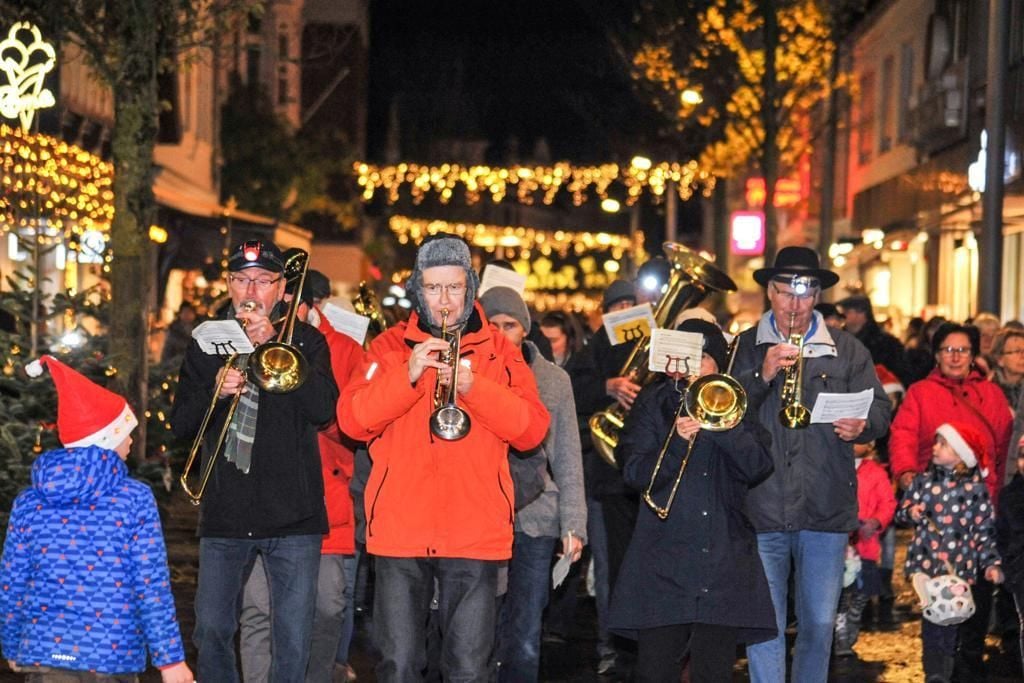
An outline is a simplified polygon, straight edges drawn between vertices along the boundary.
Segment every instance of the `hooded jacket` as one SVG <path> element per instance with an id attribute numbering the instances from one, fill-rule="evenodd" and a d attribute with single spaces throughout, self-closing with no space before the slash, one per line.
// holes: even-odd
<path id="1" fill-rule="evenodd" d="M 2 632 L 3 657 L 24 666 L 44 666 L 112 674 L 144 671 L 148 652 L 154 665 L 162 668 L 185 660 L 176 616 L 158 510 L 150 487 L 129 478 L 127 468 L 115 452 L 95 446 L 81 448 L 52 450 L 41 455 L 32 466 L 32 485 L 16 498 L 11 514 L 0 571 L 0 612 L 4 617 Z"/>
<path id="2" fill-rule="evenodd" d="M 935 369 L 923 380 L 911 385 L 893 421 L 889 441 L 889 451 L 892 474 L 897 480 L 906 472 L 920 473 L 925 471 L 931 461 L 936 429 L 945 422 L 961 421 L 972 425 L 984 439 L 990 465 L 985 479 L 992 499 L 996 501 L 1006 467 L 1006 457 L 1013 419 L 1004 395 L 997 385 L 986 379 L 977 370 L 972 370 L 963 381 L 951 380 Z"/>
<path id="3" fill-rule="evenodd" d="M 463 439 L 448 442 L 434 437 L 428 428 L 437 371 L 428 368 L 415 384 L 410 383 L 408 363 L 413 347 L 431 336 L 414 312 L 408 321 L 391 328 L 374 339 L 360 370 L 353 375 L 339 400 L 339 422 L 344 432 L 354 439 L 366 441 L 373 464 L 365 494 L 367 552 L 392 557 L 440 557 L 491 560 L 509 559 L 513 537 L 513 491 L 507 458 L 509 446 L 524 452 L 541 444 L 549 426 L 550 416 L 541 402 L 533 375 L 518 349 L 487 323 L 481 307 L 476 303 L 461 336 L 461 359 L 471 364 L 474 380 L 470 391 L 456 400 L 471 416 L 471 428 Z"/>

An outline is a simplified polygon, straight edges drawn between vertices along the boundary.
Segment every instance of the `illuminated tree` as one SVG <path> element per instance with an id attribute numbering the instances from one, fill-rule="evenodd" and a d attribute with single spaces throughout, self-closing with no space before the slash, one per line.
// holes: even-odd
<path id="1" fill-rule="evenodd" d="M 81 0 L 57 3 L 50 0 L 0 0 L 0 16 L 33 21 L 63 44 L 78 47 L 98 79 L 113 94 L 114 120 L 111 138 L 111 158 L 114 168 L 114 213 L 110 230 L 112 308 L 110 318 L 110 363 L 117 370 L 116 387 L 140 413 L 145 411 L 147 400 L 147 344 L 150 304 L 151 245 L 148 236 L 149 226 L 155 222 L 156 206 L 152 191 L 155 169 L 153 161 L 161 103 L 157 77 L 172 70 L 194 48 L 211 45 L 231 22 L 263 7 L 257 0 L 213 0 L 199 3 L 191 0 Z M 144 426 L 136 442 L 139 451 L 146 445 Z"/>
<path id="2" fill-rule="evenodd" d="M 622 45 L 628 51 L 633 77 L 650 96 L 654 105 L 673 121 L 679 138 L 695 138 L 702 143 L 697 153 L 703 168 L 719 177 L 732 178 L 756 168 L 765 177 L 766 254 L 775 251 L 774 186 L 778 177 L 795 169 L 809 153 L 825 119 L 822 105 L 834 88 L 844 87 L 845 78 L 832 68 L 836 50 L 832 15 L 821 0 L 704 0 L 680 11 L 675 3 L 645 2 L 633 17 L 639 37 Z M 838 2 L 831 5 L 863 4 Z"/>

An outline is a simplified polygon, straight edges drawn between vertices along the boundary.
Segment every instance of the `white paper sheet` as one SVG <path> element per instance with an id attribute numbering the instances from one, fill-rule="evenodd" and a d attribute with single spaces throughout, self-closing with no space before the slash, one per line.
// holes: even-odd
<path id="1" fill-rule="evenodd" d="M 203 322 L 192 331 L 192 337 L 197 340 L 202 350 L 207 354 L 221 356 L 227 356 L 233 353 L 252 353 L 254 347 L 237 320 L 217 320 Z"/>
<path id="2" fill-rule="evenodd" d="M 660 329 L 654 329 L 652 333 L 651 345 L 648 360 L 648 369 L 654 372 L 667 373 L 665 372 L 681 373 L 685 375 L 695 375 L 699 374 L 703 345 L 703 335 L 699 333 Z"/>
<path id="3" fill-rule="evenodd" d="M 334 329 L 352 338 L 361 346 L 364 342 L 370 320 L 366 317 L 344 309 L 332 303 L 328 302 L 320 308 L 323 315 Z"/>
<path id="4" fill-rule="evenodd" d="M 628 308 L 604 314 L 602 320 L 610 342 L 613 345 L 631 341 L 637 341 L 648 336 L 657 326 L 649 302 Z"/>
<path id="5" fill-rule="evenodd" d="M 873 390 L 869 388 L 857 393 L 822 393 L 818 395 L 811 413 L 811 423 L 831 423 L 838 419 L 845 418 L 852 418 L 867 419 L 874 394 Z"/>
<path id="6" fill-rule="evenodd" d="M 492 287 L 501 286 L 512 288 L 521 296 L 524 294 L 527 277 L 509 269 L 491 264 L 487 264 L 484 269 L 478 293 L 478 297 Z"/>

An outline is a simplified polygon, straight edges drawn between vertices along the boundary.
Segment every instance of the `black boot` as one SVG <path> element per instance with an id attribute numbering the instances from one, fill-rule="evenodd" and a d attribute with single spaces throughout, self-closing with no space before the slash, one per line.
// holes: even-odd
<path id="1" fill-rule="evenodd" d="M 952 677 L 955 660 L 954 656 L 944 655 L 941 651 L 925 650 L 922 656 L 925 683 L 950 683 Z"/>

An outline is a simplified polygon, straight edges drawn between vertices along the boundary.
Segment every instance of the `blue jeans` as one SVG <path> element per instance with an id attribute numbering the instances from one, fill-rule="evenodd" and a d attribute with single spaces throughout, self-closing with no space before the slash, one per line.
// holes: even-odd
<path id="1" fill-rule="evenodd" d="M 437 616 L 443 638 L 440 666 L 445 683 L 485 683 L 488 679 L 496 622 L 496 601 L 498 562 L 455 558 L 400 558 L 377 556 L 375 560 L 376 577 L 374 599 L 374 641 L 382 655 L 375 672 L 378 683 L 405 683 L 422 680 L 427 664 L 426 646 L 428 618 L 436 580 L 439 587 L 439 604 Z"/>
<path id="2" fill-rule="evenodd" d="M 198 585 L 195 601 L 196 622 L 193 639 L 198 651 L 197 680 L 238 683 L 234 640 L 238 627 L 243 587 L 259 554 L 262 558 L 270 588 L 273 660 L 270 679 L 278 683 L 302 683 L 308 659 L 314 613 L 322 536 L 318 534 L 259 539 L 201 538 Z"/>
<path id="3" fill-rule="evenodd" d="M 795 602 L 798 630 L 793 658 L 792 683 L 826 683 L 835 621 L 841 588 L 848 534 L 802 530 L 803 531 L 758 533 L 758 548 L 768 582 L 775 611 L 778 634 L 775 639 L 747 647 L 750 676 L 753 683 L 778 683 L 786 680 L 786 642 L 785 635 L 789 571 L 794 570 Z"/>
<path id="4" fill-rule="evenodd" d="M 557 540 L 553 537 L 532 537 L 522 533 L 515 533 L 512 556 L 508 566 L 508 589 L 499 612 L 496 651 L 496 658 L 499 663 L 498 681 L 512 683 L 529 683 L 538 679 L 539 669 L 542 614 L 548 600 L 552 560 Z"/>
<path id="5" fill-rule="evenodd" d="M 335 657 L 335 662 L 339 664 L 348 664 L 349 650 L 354 630 L 355 607 L 354 598 L 358 564 L 369 560 L 367 555 L 357 550 L 356 554 L 344 556 L 343 568 L 345 581 L 345 611 L 341 631 L 341 635 Z"/>

